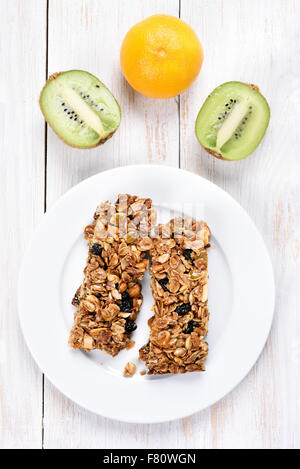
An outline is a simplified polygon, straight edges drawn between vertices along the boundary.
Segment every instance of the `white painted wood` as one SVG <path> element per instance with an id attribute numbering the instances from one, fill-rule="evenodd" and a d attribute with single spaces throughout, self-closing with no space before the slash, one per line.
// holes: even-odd
<path id="1" fill-rule="evenodd" d="M 213 181 L 233 195 L 249 213 L 255 221 L 267 244 L 274 264 L 277 290 L 276 316 L 270 338 L 260 360 L 246 379 L 233 393 L 211 409 L 195 416 L 190 427 L 200 429 L 198 443 L 199 447 L 230 447 L 271 448 L 300 446 L 300 399 L 300 369 L 299 304 L 296 300 L 296 268 L 299 276 L 299 215 L 296 210 L 299 205 L 299 128 L 300 82 L 299 41 L 300 3 L 295 1 L 265 0 L 216 0 L 210 1 L 182 0 L 181 17 L 194 27 L 204 44 L 205 58 L 202 73 L 192 88 L 181 97 L 181 157 L 182 167 L 198 173 Z M 239 80 L 257 84 L 271 105 L 271 119 L 269 129 L 261 145 L 251 157 L 238 163 L 226 163 L 209 156 L 199 145 L 194 134 L 194 122 L 203 101 L 214 87 L 229 80 Z M 201 429 L 205 424 L 205 434 Z"/>
<path id="2" fill-rule="evenodd" d="M 232 194 L 251 215 L 265 239 L 274 263 L 277 291 L 276 316 L 270 337 L 261 358 L 244 382 L 228 396 L 210 409 L 183 420 L 159 425 L 130 425 L 112 421 L 90 414 L 64 397 L 46 379 L 45 390 L 44 447 L 52 448 L 300 448 L 300 333 L 299 288 L 300 220 L 299 148 L 300 86 L 300 2 L 294 0 L 140 0 L 49 0 L 49 42 L 48 59 L 49 73 L 72 68 L 86 69 L 98 76 L 114 93 L 123 110 L 121 127 L 113 138 L 102 147 L 87 151 L 66 147 L 49 129 L 47 141 L 47 208 L 69 188 L 91 175 L 114 166 L 140 162 L 158 163 L 178 166 L 180 141 L 180 165 L 211 180 Z M 0 62 L 2 73 L 0 79 L 0 154 L 1 162 L 0 185 L 0 212 L 4 227 L 0 232 L 0 245 L 5 246 L 4 261 L 0 267 L 0 340 L 0 447 L 40 447 L 42 443 L 42 405 L 41 374 L 30 357 L 19 331 L 16 316 L 16 282 L 21 253 L 43 211 L 44 185 L 44 125 L 36 101 L 45 76 L 46 44 L 46 0 L 9 1 L 3 0 L 5 15 L 0 15 Z M 161 12 L 178 16 L 179 10 L 182 18 L 195 28 L 204 46 L 205 57 L 201 74 L 195 83 L 180 99 L 180 140 L 177 99 L 158 101 L 144 98 L 129 88 L 119 71 L 119 51 L 122 38 L 131 25 L 151 14 Z M 201 149 L 194 135 L 194 122 L 203 100 L 215 86 L 231 79 L 257 83 L 271 104 L 272 116 L 266 137 L 253 156 L 239 163 L 225 163 L 212 158 Z"/>
<path id="3" fill-rule="evenodd" d="M 39 111 L 37 100 L 45 75 L 45 55 L 46 1 L 34 0 L 29 2 L 1 0 L 0 29 L 0 204 L 0 217 L 1 221 L 0 236 L 1 255 L 0 272 L 0 448 L 34 448 L 41 447 L 42 433 L 42 374 L 32 359 L 19 329 L 17 313 L 17 284 L 18 272 L 23 253 L 35 226 L 43 214 L 44 196 L 44 124 Z"/>
<path id="4" fill-rule="evenodd" d="M 119 63 L 120 46 L 123 38 L 131 25 L 154 12 L 162 11 L 178 15 L 178 0 L 170 0 L 146 2 L 139 0 L 131 0 L 129 5 L 127 1 L 112 0 L 108 2 L 96 0 L 78 0 L 70 1 L 50 0 L 49 17 L 49 47 L 48 54 L 49 74 L 59 71 L 77 68 L 87 70 L 99 77 L 111 90 L 120 104 L 122 111 L 122 121 L 119 130 L 105 145 L 88 151 L 69 148 L 54 135 L 52 131 L 48 132 L 48 179 L 47 201 L 48 207 L 64 192 L 75 184 L 93 174 L 111 167 L 148 161 L 158 163 L 178 164 L 178 107 L 175 99 L 161 102 L 159 108 L 157 102 L 143 97 L 132 90 L 122 76 Z"/>
<path id="5" fill-rule="evenodd" d="M 134 92 L 128 85 L 122 76 L 119 63 L 119 57 L 121 42 L 130 26 L 153 13 L 162 12 L 178 16 L 179 8 L 178 0 L 159 0 L 148 2 L 141 0 L 120 1 L 78 0 L 68 1 L 50 0 L 49 17 L 49 45 L 48 54 L 49 74 L 57 71 L 75 68 L 85 69 L 96 75 L 112 90 L 122 109 L 122 121 L 119 130 L 104 146 L 86 151 L 69 148 L 49 130 L 48 135 L 47 200 L 48 208 L 64 192 L 78 182 L 100 171 L 116 166 L 137 163 L 159 163 L 177 166 L 179 155 L 179 128 L 177 100 L 157 101 L 148 99 Z M 141 433 L 138 427 L 116 423 L 89 414 L 62 396 L 46 380 L 45 393 L 45 447 L 104 447 L 128 445 L 135 445 L 135 438 L 125 437 L 133 431 L 135 435 Z M 140 439 L 140 446 L 145 445 L 146 435 Z M 115 441 L 110 436 L 116 432 Z"/>

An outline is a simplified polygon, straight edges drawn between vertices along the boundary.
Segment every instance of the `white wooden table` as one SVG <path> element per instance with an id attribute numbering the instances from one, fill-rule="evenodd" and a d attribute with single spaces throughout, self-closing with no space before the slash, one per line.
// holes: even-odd
<path id="1" fill-rule="evenodd" d="M 299 299 L 300 215 L 299 207 L 300 177 L 300 4 L 299 0 L 19 0 L 0 0 L 0 213 L 1 219 L 0 239 L 1 253 L 0 276 L 0 444 L 2 448 L 285 448 L 300 448 L 300 322 Z M 277 291 L 275 319 L 269 340 L 258 362 L 243 383 L 229 395 L 211 408 L 184 420 L 155 425 L 134 425 L 120 423 L 96 416 L 80 408 L 61 394 L 47 381 L 30 356 L 19 328 L 16 303 L 18 271 L 24 250 L 43 213 L 68 189 L 89 176 L 112 167 L 133 163 L 155 163 L 180 167 L 202 175 L 225 189 L 249 212 L 262 234 L 271 254 L 275 270 Z M 203 43 L 205 54 L 204 64 L 197 82 L 179 98 L 162 101 L 150 100 L 135 93 L 122 78 L 119 66 L 119 51 L 122 38 L 131 25 L 145 17 L 158 12 L 179 16 L 194 27 Z M 120 131 L 102 147 L 87 151 L 73 149 L 62 143 L 44 123 L 38 105 L 38 96 L 47 76 L 54 72 L 74 68 L 86 69 L 97 76 L 112 89 L 122 108 L 123 116 Z M 204 99 L 215 86 L 232 79 L 258 84 L 271 105 L 272 115 L 269 129 L 263 143 L 253 156 L 241 162 L 227 163 L 212 158 L 201 149 L 194 135 L 194 121 Z"/>

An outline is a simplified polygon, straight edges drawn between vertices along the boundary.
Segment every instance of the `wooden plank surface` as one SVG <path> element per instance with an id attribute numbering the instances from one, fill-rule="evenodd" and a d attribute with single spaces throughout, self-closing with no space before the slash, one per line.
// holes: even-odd
<path id="1" fill-rule="evenodd" d="M 201 428 L 204 422 L 212 446 L 229 448 L 234 442 L 235 447 L 273 447 L 291 446 L 296 443 L 300 446 L 300 401 L 296 397 L 300 390 L 299 306 L 296 302 L 296 269 L 298 264 L 299 223 L 296 227 L 296 209 L 299 204 L 299 176 L 300 164 L 298 147 L 299 141 L 299 126 L 293 116 L 299 113 L 300 83 L 299 40 L 300 6 L 297 1 L 259 0 L 202 1 L 181 1 L 181 17 L 194 27 L 202 41 L 206 54 L 202 72 L 198 80 L 181 98 L 181 155 L 182 167 L 201 174 L 226 190 L 247 210 L 261 232 L 270 252 L 275 270 L 277 293 L 275 319 L 270 337 L 261 357 L 247 378 L 234 392 L 207 411 L 196 415 L 190 422 L 191 429 Z M 231 79 L 257 84 L 271 105 L 271 117 L 270 126 L 262 143 L 255 153 L 247 159 L 237 163 L 223 162 L 209 156 L 199 145 L 194 135 L 194 122 L 202 102 L 214 87 Z M 206 444 L 200 431 L 200 446 Z M 283 144 L 286 138 L 289 142 L 288 148 Z"/>
<path id="2" fill-rule="evenodd" d="M 0 244 L 6 247 L 0 269 L 0 400 L 0 447 L 91 448 L 300 448 L 300 334 L 299 283 L 300 223 L 299 145 L 300 83 L 300 2 L 295 0 L 132 0 L 49 0 L 48 13 L 46 0 L 5 1 L 0 21 L 0 63 L 6 72 L 0 79 L 0 152 L 1 163 L 0 184 L 0 212 L 4 227 L 0 232 Z M 157 425 L 129 425 L 96 416 L 82 409 L 62 395 L 46 380 L 43 396 L 41 375 L 30 356 L 18 329 L 16 311 L 16 284 L 20 257 L 44 209 L 44 175 L 46 184 L 45 203 L 47 209 L 68 189 L 87 177 L 111 167 L 141 162 L 156 163 L 181 167 L 202 175 L 228 191 L 251 215 L 263 236 L 272 257 L 276 279 L 276 314 L 270 337 L 261 357 L 247 378 L 230 395 L 209 409 L 183 420 Z M 119 51 L 122 38 L 131 25 L 145 17 L 158 12 L 179 16 L 194 27 L 204 45 L 205 57 L 202 71 L 194 85 L 178 99 L 159 101 L 147 99 L 132 91 L 122 77 L 119 68 Z M 49 129 L 45 140 L 43 120 L 35 103 L 45 77 L 46 63 L 49 74 L 73 68 L 86 69 L 98 76 L 113 91 L 121 106 L 123 115 L 120 129 L 112 139 L 103 146 L 89 151 L 76 150 L 65 146 Z M 237 163 L 224 163 L 213 158 L 201 149 L 194 135 L 194 122 L 203 100 L 214 87 L 230 79 L 256 83 L 271 104 L 272 115 L 269 129 L 262 144 L 252 157 Z M 47 164 L 44 168 L 44 148 L 47 152 Z M 46 47 L 47 17 L 48 21 L 48 51 Z"/>
<path id="3" fill-rule="evenodd" d="M 177 0 L 152 1 L 130 0 L 130 9 L 126 1 L 112 0 L 108 2 L 95 0 L 75 0 L 71 1 L 50 0 L 49 17 L 49 39 L 48 58 L 49 74 L 60 70 L 76 68 L 85 69 L 96 75 L 112 90 L 122 109 L 122 123 L 116 134 L 104 146 L 88 151 L 78 150 L 68 147 L 58 140 L 52 132 L 48 132 L 47 199 L 48 208 L 65 191 L 87 177 L 106 169 L 121 165 L 139 163 L 159 163 L 177 166 L 179 155 L 179 127 L 177 98 L 161 102 L 158 107 L 156 100 L 150 100 L 134 92 L 127 84 L 121 74 L 119 64 L 120 44 L 129 27 L 145 17 L 157 12 L 163 12 L 178 16 L 179 5 Z M 46 448 L 61 447 L 102 447 L 135 445 L 135 437 L 130 444 L 130 432 L 139 432 L 136 427 L 110 421 L 93 415 L 83 410 L 56 391 L 52 385 L 46 381 L 45 394 L 44 444 Z M 140 438 L 140 446 L 145 445 L 146 435 Z M 117 427 L 115 438 L 110 438 Z"/>
<path id="4" fill-rule="evenodd" d="M 44 124 L 40 119 L 40 113 L 38 105 L 38 95 L 45 78 L 45 67 L 46 51 L 45 42 L 46 20 L 46 1 L 36 0 L 29 2 L 2 0 L 0 20 L 0 159 L 0 218 L 1 222 L 0 235 L 1 256 L 0 269 L 0 448 L 27 448 L 40 446 L 42 439 L 42 374 L 32 359 L 19 329 L 17 313 L 17 278 L 23 252 L 30 239 L 34 228 L 42 216 L 44 209 Z"/>

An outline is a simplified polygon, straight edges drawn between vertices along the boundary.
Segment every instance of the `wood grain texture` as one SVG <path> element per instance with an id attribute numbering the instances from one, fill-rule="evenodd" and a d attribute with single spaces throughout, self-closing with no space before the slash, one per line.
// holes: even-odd
<path id="1" fill-rule="evenodd" d="M 45 77 L 45 60 L 46 56 L 45 37 L 46 26 L 45 1 L 36 0 L 29 2 L 3 0 L 1 4 L 0 51 L 0 179 L 0 217 L 1 221 L 0 236 L 1 255 L 0 272 L 0 448 L 27 448 L 40 446 L 42 439 L 42 374 L 33 361 L 25 344 L 19 328 L 17 313 L 17 286 L 18 272 L 22 255 L 36 225 L 43 213 L 44 199 L 44 125 L 42 121 L 39 127 L 40 115 L 37 96 Z"/>
<path id="2" fill-rule="evenodd" d="M 49 39 L 48 58 L 49 74 L 57 71 L 76 68 L 89 70 L 101 79 L 111 90 L 120 104 L 122 111 L 122 121 L 119 130 L 105 145 L 89 151 L 77 150 L 68 147 L 49 130 L 47 143 L 48 153 L 47 178 L 47 208 L 65 191 L 82 180 L 98 172 L 117 166 L 138 163 L 159 163 L 177 166 L 179 155 L 179 124 L 178 101 L 174 99 L 159 102 L 145 98 L 132 90 L 122 76 L 119 64 L 120 45 L 128 29 L 134 24 L 145 17 L 158 12 L 168 13 L 177 16 L 179 11 L 178 0 L 160 0 L 148 2 L 140 0 L 130 0 L 130 9 L 128 1 L 110 0 L 109 2 L 96 0 L 75 0 L 71 2 L 58 0 L 50 0 L 49 17 Z M 46 380 L 45 393 L 44 443 L 46 448 L 63 447 L 119 447 L 139 444 L 142 448 L 146 443 L 148 432 L 141 432 L 137 427 L 113 422 L 90 414 L 86 412 L 60 394 Z"/>
<path id="3" fill-rule="evenodd" d="M 5 247 L 0 268 L 0 447 L 99 448 L 300 448 L 300 313 L 299 309 L 300 231 L 299 135 L 300 101 L 300 1 L 294 0 L 138 0 L 49 0 L 48 23 L 48 53 L 46 53 L 46 0 L 4 1 L 5 15 L 0 16 L 0 65 L 6 74 L 1 74 L 0 111 L 0 208 L 1 218 L 0 245 Z M 16 283 L 21 254 L 43 212 L 44 200 L 44 169 L 46 173 L 46 203 L 47 209 L 69 188 L 97 172 L 117 166 L 141 162 L 178 166 L 202 175 L 228 191 L 250 214 L 263 236 L 272 258 L 276 277 L 276 313 L 271 335 L 259 360 L 245 380 L 229 395 L 211 408 L 186 419 L 164 424 L 148 425 L 125 424 L 96 416 L 84 410 L 63 396 L 46 379 L 43 406 L 42 397 L 42 376 L 31 358 L 18 329 L 16 311 Z M 194 27 L 204 46 L 205 57 L 201 74 L 192 87 L 179 98 L 164 101 L 147 99 L 130 89 L 120 74 L 119 49 L 123 37 L 131 25 L 145 17 L 158 12 L 179 16 Z M 87 151 L 66 147 L 49 128 L 44 141 L 44 122 L 35 103 L 44 81 L 46 62 L 50 73 L 75 68 L 86 69 L 98 76 L 114 93 L 122 108 L 122 123 L 116 135 L 102 147 Z M 270 103 L 272 113 L 270 127 L 261 145 L 252 156 L 242 162 L 226 163 L 215 159 L 202 150 L 194 135 L 194 122 L 202 102 L 214 87 L 228 80 L 240 80 L 257 84 Z M 44 168 L 44 144 L 47 150 L 47 164 Z"/>
<path id="4" fill-rule="evenodd" d="M 299 31 L 300 5 L 296 1 L 260 0 L 201 1 L 181 1 L 181 17 L 194 27 L 203 43 L 206 54 L 202 72 L 198 80 L 181 98 L 181 159 L 182 167 L 202 175 L 228 191 L 246 209 L 257 225 L 269 249 L 275 270 L 277 294 L 275 320 L 269 340 L 257 364 L 245 380 L 233 393 L 210 409 L 194 417 L 195 429 L 204 424 L 209 428 L 210 445 L 220 448 L 236 447 L 269 448 L 300 446 L 299 402 L 300 380 L 299 356 L 299 303 L 296 298 L 299 234 L 299 187 L 299 136 L 297 119 L 299 115 L 300 93 Z M 194 121 L 205 97 L 218 85 L 231 79 L 257 84 L 271 105 L 271 120 L 267 134 L 256 152 L 246 160 L 232 164 L 215 159 L 202 150 L 194 135 Z M 200 441 L 200 445 L 205 445 L 205 440 Z"/>
<path id="5" fill-rule="evenodd" d="M 144 2 L 140 0 L 131 0 L 129 9 L 128 2 L 117 0 L 104 1 L 90 0 L 78 0 L 70 1 L 50 0 L 49 9 L 49 37 L 48 60 L 49 74 L 59 71 L 77 68 L 87 70 L 99 77 L 113 92 L 122 109 L 122 121 L 119 130 L 105 145 L 89 151 L 77 150 L 68 147 L 55 136 L 52 131 L 48 131 L 47 200 L 48 207 L 66 190 L 87 177 L 106 169 L 121 165 L 148 162 L 178 165 L 179 133 L 178 108 L 176 99 L 161 102 L 159 107 L 156 101 L 147 99 L 132 90 L 124 79 L 120 71 L 119 60 L 120 47 L 122 40 L 130 26 L 154 12 L 164 11 L 178 16 L 178 0 Z"/>

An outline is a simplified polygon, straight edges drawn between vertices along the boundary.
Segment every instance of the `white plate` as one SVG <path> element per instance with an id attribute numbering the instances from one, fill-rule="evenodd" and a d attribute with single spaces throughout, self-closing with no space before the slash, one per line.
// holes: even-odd
<path id="1" fill-rule="evenodd" d="M 229 195 L 212 183 L 192 173 L 165 166 L 139 165 L 118 168 L 98 174 L 84 181 L 65 194 L 44 217 L 25 255 L 20 273 L 18 299 L 20 322 L 28 346 L 37 363 L 52 383 L 69 398 L 89 410 L 106 417 L 128 422 L 149 423 L 166 421 L 183 417 L 210 406 L 227 394 L 244 378 L 256 361 L 265 344 L 272 322 L 274 306 L 274 284 L 271 262 L 261 237 L 248 215 Z M 195 373 L 157 377 L 141 376 L 139 372 L 145 368 L 138 360 L 138 348 L 148 341 L 147 319 L 151 316 L 152 299 L 147 274 L 143 282 L 144 304 L 137 320 L 138 328 L 133 335 L 136 345 L 129 351 L 123 351 L 114 359 L 99 351 L 94 351 L 88 354 L 78 350 L 72 350 L 68 345 L 68 336 L 72 323 L 74 309 L 70 303 L 74 293 L 82 280 L 87 253 L 87 248 L 82 233 L 83 227 L 89 223 L 98 203 L 107 199 L 114 201 L 117 195 L 124 192 L 152 198 L 158 209 L 160 221 L 165 217 L 164 207 L 172 207 L 176 215 L 176 204 L 183 203 L 188 216 L 191 205 L 197 205 L 212 231 L 212 247 L 209 251 L 209 307 L 211 316 L 207 341 L 210 350 L 205 373 Z M 123 378 L 122 373 L 126 361 L 134 361 L 138 366 L 138 371 L 133 378 Z"/>

